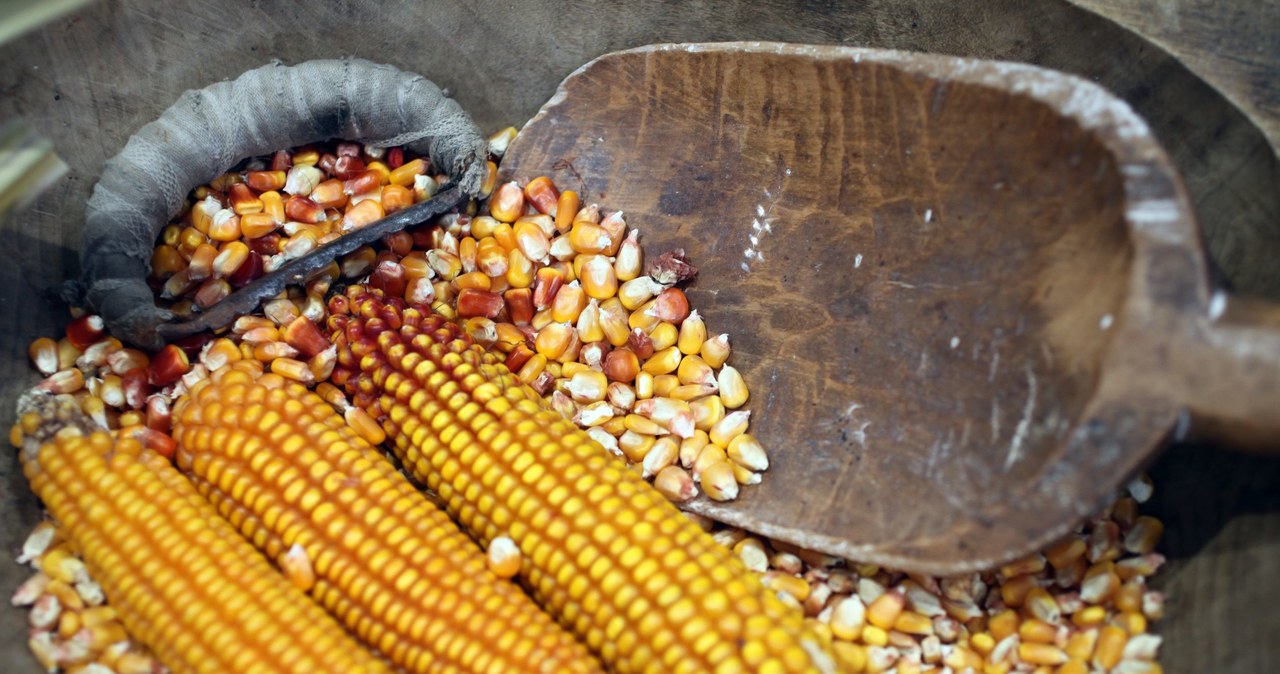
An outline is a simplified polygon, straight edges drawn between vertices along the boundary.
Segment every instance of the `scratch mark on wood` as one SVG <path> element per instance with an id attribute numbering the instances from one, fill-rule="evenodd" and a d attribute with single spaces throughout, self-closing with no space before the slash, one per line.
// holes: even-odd
<path id="1" fill-rule="evenodd" d="M 1037 393 L 1037 381 L 1029 363 L 1026 367 L 1028 395 L 1023 411 L 1022 417 L 1019 421 L 1009 447 L 1009 451 L 1004 467 L 1007 472 L 1020 457 L 1021 447 L 1029 431 L 1035 409 Z"/>

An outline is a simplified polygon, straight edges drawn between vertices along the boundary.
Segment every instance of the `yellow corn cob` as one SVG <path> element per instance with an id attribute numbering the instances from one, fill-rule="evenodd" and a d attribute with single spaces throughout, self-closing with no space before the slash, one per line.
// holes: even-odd
<path id="1" fill-rule="evenodd" d="M 380 294 L 355 285 L 348 290 L 352 315 L 331 317 L 329 326 L 339 347 L 340 376 L 356 402 L 377 416 L 386 411 L 385 425 L 404 464 L 441 496 L 451 513 L 486 543 L 503 534 L 520 546 L 525 562 L 521 573 L 539 601 L 583 639 L 616 672 L 835 672 L 835 660 L 827 645 L 804 622 L 801 612 L 788 607 L 736 558 L 682 514 L 639 476 L 630 472 L 571 423 L 547 407 L 492 355 L 470 344 L 461 329 L 420 306 L 407 307 L 395 298 L 382 303 Z"/>
<path id="2" fill-rule="evenodd" d="M 318 607 L 290 585 L 222 519 L 168 461 L 131 438 L 114 439 L 104 430 L 87 435 L 74 423 L 39 447 L 24 447 L 24 473 L 50 513 L 63 524 L 60 529 L 82 555 L 88 572 L 102 587 L 125 627 L 175 673 L 260 673 L 336 671 L 378 674 L 390 671 Z M 65 423 L 47 418 L 50 428 Z"/>
<path id="3" fill-rule="evenodd" d="M 239 361 L 196 385 L 174 409 L 174 436 L 179 445 L 175 461 L 226 517 L 272 559 L 302 556 L 312 595 L 353 632 L 406 670 L 416 672 L 584 672 L 603 671 L 585 647 L 559 626 L 515 585 L 496 576 L 486 568 L 485 555 L 440 509 L 429 503 L 389 461 L 357 434 L 327 402 L 298 384 L 262 375 L 261 363 Z"/>

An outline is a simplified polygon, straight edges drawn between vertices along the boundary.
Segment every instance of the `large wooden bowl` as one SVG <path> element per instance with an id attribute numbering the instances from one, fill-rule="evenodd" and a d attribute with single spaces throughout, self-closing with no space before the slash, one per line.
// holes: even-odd
<path id="1" fill-rule="evenodd" d="M 1177 38 L 1200 37 L 1190 53 L 1211 59 L 1211 68 L 1200 68 L 1182 52 L 1125 28 L 1068 0 L 879 0 L 823 4 L 818 12 L 784 0 L 726 0 L 722 2 L 592 3 L 558 1 L 437 3 L 385 0 L 372 7 L 347 3 L 235 0 L 212 5 L 204 0 L 117 0 L 91 3 L 42 29 L 0 45 L 0 118 L 25 117 L 53 142 L 72 172 L 22 214 L 0 226 L 5 243 L 0 250 L 0 423 L 11 423 L 13 400 L 37 379 L 26 360 L 26 345 L 36 336 L 57 334 L 66 320 L 66 308 L 43 293 L 76 273 L 85 202 L 106 158 L 117 153 L 132 132 L 161 113 L 183 91 L 234 77 L 273 58 L 288 62 L 350 54 L 422 73 L 452 90 L 485 131 L 526 122 L 575 68 L 606 52 L 663 41 L 764 40 L 882 47 L 1033 63 L 1082 75 L 1124 98 L 1147 120 L 1175 161 L 1200 214 L 1215 266 L 1235 287 L 1280 297 L 1280 274 L 1273 260 L 1280 249 L 1280 163 L 1262 131 L 1214 86 L 1221 62 L 1255 74 L 1259 56 L 1274 9 L 1265 3 L 1162 0 L 1140 3 L 1072 0 L 1088 7 L 1112 6 Z M 1280 661 L 1280 612 L 1270 610 L 1280 599 L 1280 515 L 1280 462 L 1179 444 L 1152 468 L 1158 486 L 1151 510 L 1167 522 L 1163 551 L 1171 560 L 1154 581 L 1169 597 L 1167 617 L 1153 627 L 1165 637 L 1161 664 L 1169 674 L 1212 672 L 1255 674 Z M 0 547 L 13 557 L 40 514 L 11 454 L 0 462 Z M 26 614 L 16 608 L 0 612 L 0 671 L 33 674 L 40 670 L 26 647 Z M 0 600 L 26 578 L 27 568 L 0 562 Z M 1266 69 L 1247 80 L 1261 91 L 1273 91 Z M 1255 26 L 1262 40 L 1228 27 L 1237 23 Z M 737 331 L 738 348 L 746 350 L 745 331 Z"/>

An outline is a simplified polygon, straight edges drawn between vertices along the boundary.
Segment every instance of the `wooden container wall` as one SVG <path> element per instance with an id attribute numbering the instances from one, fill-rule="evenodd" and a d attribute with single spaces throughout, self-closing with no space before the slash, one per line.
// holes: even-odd
<path id="1" fill-rule="evenodd" d="M 453 92 L 486 131 L 524 123 L 572 70 L 604 52 L 656 42 L 762 40 L 883 47 L 1029 62 L 1086 76 L 1120 95 L 1145 117 L 1179 168 L 1201 220 L 1209 250 L 1224 282 L 1238 290 L 1280 299 L 1280 169 L 1274 148 L 1250 117 L 1168 52 L 1099 15 L 1059 0 L 1016 1 L 876 0 L 859 4 L 770 2 L 602 4 L 580 2 L 500 3 L 487 0 L 447 6 L 403 1 L 380 3 L 227 2 L 106 0 L 0 47 L 0 120 L 23 116 L 53 141 L 72 171 L 25 213 L 4 223 L 0 253 L 0 423 L 11 424 L 13 399 L 37 378 L 26 362 L 26 345 L 36 336 L 57 334 L 67 314 L 47 292 L 74 273 L 84 204 L 105 159 L 115 154 L 132 132 L 168 106 L 182 91 L 232 76 L 274 58 L 290 62 L 345 54 L 373 59 L 422 73 Z M 1172 560 L 1157 582 L 1169 593 L 1169 616 L 1156 627 L 1167 638 L 1162 661 L 1170 673 L 1210 671 L 1252 673 L 1280 660 L 1280 644 L 1268 637 L 1280 629 L 1280 572 L 1280 516 L 1280 465 L 1270 460 L 1178 444 L 1152 467 L 1158 489 L 1152 509 L 1167 521 L 1164 551 Z M 11 453 L 0 459 L 0 550 L 12 559 L 39 512 Z M 0 611 L 0 661 L 15 674 L 39 671 L 25 647 L 25 613 L 7 608 Z M 8 597 L 27 572 L 11 562 L 0 562 L 0 594 Z M 1257 119 L 1258 104 L 1244 105 Z"/>

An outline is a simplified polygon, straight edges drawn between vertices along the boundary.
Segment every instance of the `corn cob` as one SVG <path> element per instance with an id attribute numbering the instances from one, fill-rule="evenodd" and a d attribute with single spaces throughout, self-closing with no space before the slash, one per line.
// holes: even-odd
<path id="1" fill-rule="evenodd" d="M 24 472 L 33 489 L 83 556 L 87 570 L 101 585 L 126 628 L 175 672 L 221 673 L 226 672 L 260 673 L 333 671 L 379 673 L 390 671 L 346 634 L 338 624 L 289 584 L 210 507 L 169 461 L 131 437 L 114 438 L 103 430 L 86 435 L 72 420 L 74 403 L 68 399 L 64 405 L 48 401 L 43 405 L 47 427 L 66 426 L 46 444 L 24 447 Z"/>
<path id="2" fill-rule="evenodd" d="M 347 425 L 333 407 L 301 385 L 263 374 L 261 363 L 242 360 L 196 385 L 174 411 L 174 434 L 179 446 L 175 460 L 207 498 L 270 558 L 300 557 L 305 568 L 301 584 L 355 634 L 406 670 L 416 672 L 530 672 L 602 672 L 586 648 L 560 627 L 514 584 L 500 579 L 486 568 L 485 556 L 445 513 L 427 501 L 391 463 Z"/>
<path id="3" fill-rule="evenodd" d="M 804 623 L 802 613 L 787 606 L 727 550 L 680 513 L 638 475 L 627 470 L 574 425 L 549 408 L 491 354 L 470 343 L 462 329 L 421 306 L 407 306 L 396 297 L 383 302 L 379 292 L 354 285 L 347 290 L 352 314 L 331 316 L 328 324 L 339 350 L 339 380 L 343 380 L 356 401 L 377 416 L 386 412 L 384 424 L 404 465 L 440 495 L 451 513 L 485 543 L 505 534 L 515 541 L 526 559 L 521 574 L 539 600 L 618 672 L 827 672 L 836 669 L 828 644 Z"/>

